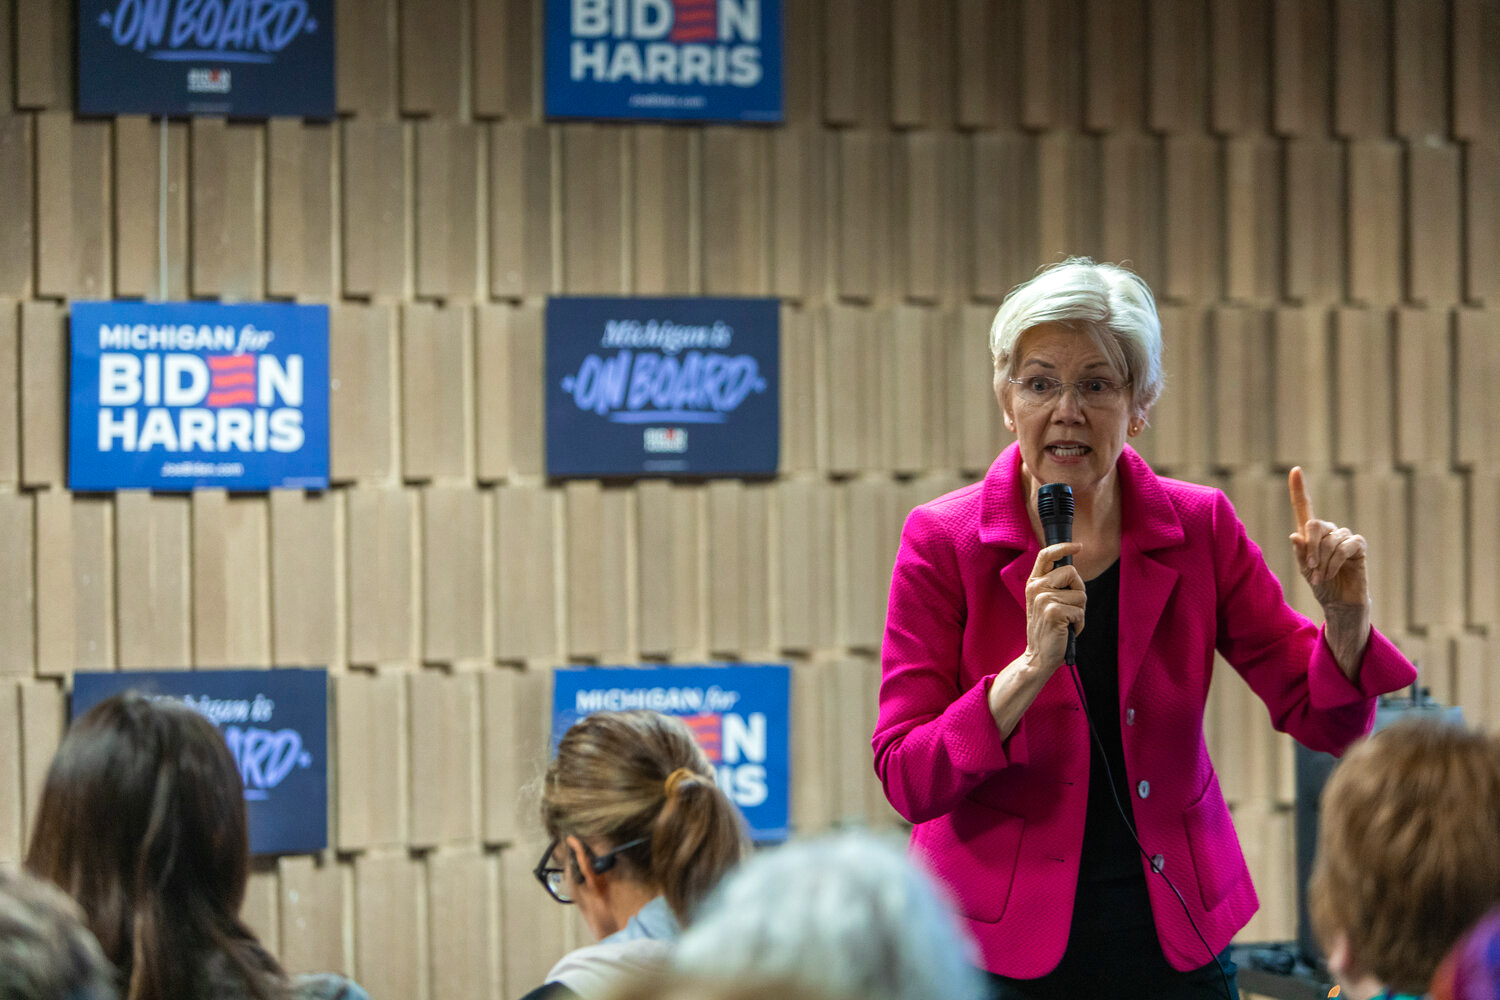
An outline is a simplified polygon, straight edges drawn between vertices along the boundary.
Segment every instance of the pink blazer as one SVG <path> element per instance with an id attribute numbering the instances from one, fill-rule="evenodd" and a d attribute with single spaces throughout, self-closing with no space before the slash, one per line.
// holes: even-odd
<path id="1" fill-rule="evenodd" d="M 1041 976 L 1056 967 L 1067 943 L 1083 838 L 1091 741 L 1072 681 L 1062 669 L 1051 678 L 1009 738 L 1002 740 L 986 705 L 990 683 L 1025 647 L 1024 588 L 1038 551 L 1021 485 L 1019 450 L 1014 444 L 999 455 L 983 481 L 919 506 L 907 518 L 894 571 L 884 640 L 878 717 L 873 742 L 876 770 L 893 807 L 914 824 L 912 850 L 955 897 L 991 971 L 1019 979 Z M 1119 714 L 1133 818 L 1146 849 L 1160 855 L 1214 954 L 1225 947 L 1259 905 L 1204 739 L 1202 721 L 1216 649 L 1269 707 L 1272 724 L 1311 748 L 1337 754 L 1372 727 L 1376 696 L 1411 684 L 1416 670 L 1385 637 L 1373 631 L 1355 685 L 1344 677 L 1316 625 L 1287 606 L 1280 586 L 1222 492 L 1159 477 L 1127 446 L 1118 464 L 1123 500 L 1119 624 Z M 1155 920 L 1166 958 L 1182 971 L 1210 960 L 1169 888 L 1143 861 Z"/>

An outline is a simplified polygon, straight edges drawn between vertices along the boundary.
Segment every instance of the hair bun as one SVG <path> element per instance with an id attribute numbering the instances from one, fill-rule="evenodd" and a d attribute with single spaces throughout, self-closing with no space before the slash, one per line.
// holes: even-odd
<path id="1" fill-rule="evenodd" d="M 682 782 L 700 780 L 702 776 L 688 767 L 678 767 L 669 774 L 664 783 L 665 795 L 669 798 L 675 795 Z"/>

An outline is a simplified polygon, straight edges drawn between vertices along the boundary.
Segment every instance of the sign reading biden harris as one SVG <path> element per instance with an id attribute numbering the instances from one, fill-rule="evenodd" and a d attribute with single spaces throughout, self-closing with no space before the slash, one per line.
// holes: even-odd
<path id="1" fill-rule="evenodd" d="M 779 453 L 779 302 L 774 299 L 646 298 L 551 298 L 546 314 L 546 451 L 549 476 L 596 477 L 651 475 L 712 476 L 762 476 L 776 473 Z"/>
<path id="2" fill-rule="evenodd" d="M 754 841 L 784 840 L 788 831 L 789 776 L 789 704 L 790 668 L 783 664 L 721 666 L 633 668 L 567 668 L 554 671 L 553 750 L 573 723 L 596 712 L 645 709 L 683 718 L 714 770 L 717 784 L 742 812 Z"/>
<path id="3" fill-rule="evenodd" d="M 78 111 L 87 114 L 217 114 L 254 117 L 291 116 L 330 118 L 335 114 L 333 0 L 78 0 Z"/>
<path id="4" fill-rule="evenodd" d="M 548 0 L 546 11 L 546 108 L 548 116 L 575 118 L 684 119 L 701 121 L 776 122 L 783 118 L 781 0 Z"/>
<path id="5" fill-rule="evenodd" d="M 247 805 L 251 850 L 255 854 L 312 853 L 327 847 L 327 672 L 322 669 L 76 672 L 70 718 L 76 720 L 105 698 L 130 689 L 150 698 L 176 700 L 206 716 L 224 735 L 240 776 Z"/>
<path id="6" fill-rule="evenodd" d="M 181 492 L 196 487 L 222 487 L 232 491 L 258 491 L 276 487 L 324 488 L 328 478 L 328 311 L 326 306 L 109 303 L 73 303 L 70 424 L 69 487 L 78 492 L 135 487 Z"/>

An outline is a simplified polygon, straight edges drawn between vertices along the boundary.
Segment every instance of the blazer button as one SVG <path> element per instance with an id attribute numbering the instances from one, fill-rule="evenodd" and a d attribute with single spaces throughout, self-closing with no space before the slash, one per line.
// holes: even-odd
<path id="1" fill-rule="evenodd" d="M 1150 785 L 1149 781 L 1142 779 L 1138 784 L 1137 788 L 1139 797 L 1142 799 L 1146 799 L 1150 793 Z"/>
<path id="2" fill-rule="evenodd" d="M 1164 868 L 1165 860 L 1164 855 L 1159 853 L 1152 856 L 1151 861 L 1151 868 L 1154 873 L 1161 873 Z"/>
<path id="3" fill-rule="evenodd" d="M 1126 709 L 1125 716 L 1125 721 L 1127 725 L 1133 725 L 1135 720 L 1135 711 L 1133 707 Z"/>

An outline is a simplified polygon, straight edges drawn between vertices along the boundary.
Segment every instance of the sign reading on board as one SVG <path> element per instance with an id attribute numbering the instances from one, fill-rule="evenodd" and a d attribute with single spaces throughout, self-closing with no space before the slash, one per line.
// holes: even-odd
<path id="1" fill-rule="evenodd" d="M 225 115 L 255 117 L 288 116 L 331 118 L 336 114 L 334 84 L 334 0 L 78 0 L 78 110 L 84 114 Z"/>
<path id="2" fill-rule="evenodd" d="M 76 672 L 70 717 L 74 721 L 104 699 L 126 690 L 181 701 L 210 719 L 223 733 L 240 772 L 247 806 L 252 854 L 313 853 L 327 847 L 327 671 L 322 669 Z"/>
<path id="3" fill-rule="evenodd" d="M 784 840 L 788 831 L 789 775 L 789 707 L 790 667 L 778 664 L 686 667 L 620 668 L 567 668 L 554 671 L 553 750 L 573 723 L 595 712 L 645 709 L 683 718 L 715 770 L 718 785 L 741 810 L 754 841 Z"/>
<path id="4" fill-rule="evenodd" d="M 705 121 L 776 122 L 783 119 L 781 0 L 546 0 L 546 106 L 549 117 L 701 120 Z"/>
<path id="5" fill-rule="evenodd" d="M 69 487 L 76 491 L 105 491 L 136 486 L 178 492 L 205 486 L 252 492 L 278 487 L 324 488 L 328 478 L 328 308 L 320 305 L 78 302 L 72 305 Z"/>
<path id="6" fill-rule="evenodd" d="M 776 473 L 779 454 L 779 303 L 771 299 L 643 298 L 551 298 L 546 309 L 546 441 L 548 474 L 567 477 L 666 476 L 762 476 Z"/>

